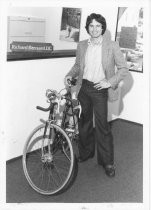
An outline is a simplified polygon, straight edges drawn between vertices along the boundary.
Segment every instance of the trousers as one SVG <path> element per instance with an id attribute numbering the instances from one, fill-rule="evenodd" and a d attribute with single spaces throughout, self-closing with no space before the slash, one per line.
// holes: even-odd
<path id="1" fill-rule="evenodd" d="M 107 120 L 108 108 L 108 103 L 107 105 L 108 97 L 108 89 L 104 89 L 98 90 L 94 87 L 94 83 L 84 79 L 82 81 L 82 85 L 78 95 L 78 99 L 80 102 L 82 110 L 81 115 L 79 119 L 78 125 L 79 131 L 79 141 L 78 146 L 79 150 L 79 154 L 81 158 L 85 158 L 94 156 L 95 152 L 95 146 L 96 144 L 97 152 L 97 160 L 98 164 L 103 165 L 110 165 L 114 164 L 114 152 L 113 137 L 112 135 L 110 126 Z"/>

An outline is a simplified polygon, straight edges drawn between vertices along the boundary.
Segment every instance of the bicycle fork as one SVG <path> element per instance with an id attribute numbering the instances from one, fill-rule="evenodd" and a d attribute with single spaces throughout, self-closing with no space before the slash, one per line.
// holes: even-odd
<path id="1" fill-rule="evenodd" d="M 46 121 L 46 123 L 43 136 L 41 148 L 41 152 L 42 154 L 41 159 L 43 163 L 51 163 L 53 160 L 52 149 L 52 145 L 54 141 L 55 134 L 54 129 L 51 125 L 51 121 Z M 47 137 L 47 130 L 49 127 L 49 131 L 48 138 Z M 47 139 L 47 143 L 46 141 Z"/>

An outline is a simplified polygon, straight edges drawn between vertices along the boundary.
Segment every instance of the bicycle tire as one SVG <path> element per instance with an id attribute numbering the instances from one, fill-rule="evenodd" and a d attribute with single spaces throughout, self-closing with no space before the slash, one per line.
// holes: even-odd
<path id="1" fill-rule="evenodd" d="M 32 131 L 27 140 L 24 147 L 22 160 L 23 170 L 26 178 L 30 186 L 36 191 L 41 194 L 48 195 L 54 195 L 63 192 L 68 189 L 68 186 L 73 182 L 74 176 L 77 170 L 75 157 L 72 145 L 70 139 L 66 133 L 62 128 L 55 124 L 51 124 L 51 128 L 53 128 L 57 134 L 57 137 L 55 137 L 53 151 L 53 161 L 47 162 L 43 162 L 42 155 L 42 148 L 46 150 L 48 147 L 47 143 L 49 139 L 47 132 L 45 137 L 47 138 L 43 139 L 43 135 L 38 133 L 41 131 L 44 132 L 45 124 L 41 124 Z M 67 167 L 67 172 L 65 171 Z M 50 128 L 47 130 L 50 131 Z M 43 143 L 43 147 L 41 146 Z M 46 153 L 45 155 L 47 155 L 47 151 Z M 45 145 L 44 143 L 45 140 Z"/>

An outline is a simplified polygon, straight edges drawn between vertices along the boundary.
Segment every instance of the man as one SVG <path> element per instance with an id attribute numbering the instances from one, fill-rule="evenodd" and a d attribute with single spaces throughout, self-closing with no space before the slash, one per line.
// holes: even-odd
<path id="1" fill-rule="evenodd" d="M 106 20 L 102 15 L 93 13 L 87 17 L 86 25 L 86 29 L 90 37 L 90 39 L 79 42 L 77 48 L 75 64 L 66 76 L 65 79 L 65 85 L 67 85 L 67 80 L 73 78 L 77 78 L 77 95 L 80 102 L 82 108 L 82 112 L 79 121 L 79 156 L 78 158 L 79 162 L 83 162 L 94 156 L 95 150 L 95 139 L 97 146 L 97 161 L 99 165 L 102 165 L 105 170 L 106 175 L 110 177 L 114 177 L 115 175 L 114 157 L 113 138 L 109 125 L 107 121 L 107 100 L 113 101 L 118 99 L 118 90 L 117 88 L 120 81 L 127 75 L 128 71 L 127 65 L 125 61 L 122 53 L 117 43 L 113 41 L 105 39 L 105 36 L 103 36 L 106 30 Z M 93 119 L 95 123 L 95 128 L 93 125 Z M 115 71 L 115 64 L 117 68 L 117 71 Z"/>

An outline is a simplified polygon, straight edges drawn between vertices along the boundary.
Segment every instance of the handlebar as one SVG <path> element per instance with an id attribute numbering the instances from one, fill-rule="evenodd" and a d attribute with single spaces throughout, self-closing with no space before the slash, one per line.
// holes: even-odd
<path id="1" fill-rule="evenodd" d="M 50 110 L 51 108 L 51 104 L 48 108 L 44 108 L 39 106 L 36 106 L 36 108 L 42 111 L 45 111 L 46 112 Z"/>
<path id="2" fill-rule="evenodd" d="M 52 107 L 56 104 L 57 104 L 56 99 L 60 100 L 64 99 L 70 102 L 72 102 L 72 100 L 70 90 L 68 90 L 66 94 L 62 95 L 61 95 L 60 91 L 61 92 L 60 90 L 59 94 L 56 90 L 48 89 L 46 91 L 46 96 L 48 99 L 49 104 L 50 102 L 50 106 L 48 108 L 44 108 L 40 106 L 36 106 L 36 109 L 46 112 L 51 110 Z M 71 78 L 73 79 L 69 79 L 67 80 L 70 87 L 76 85 L 77 79 Z"/>

